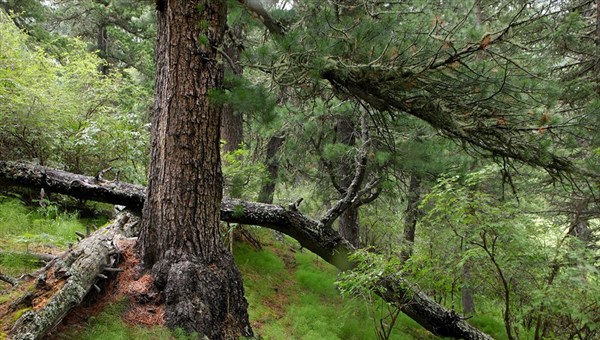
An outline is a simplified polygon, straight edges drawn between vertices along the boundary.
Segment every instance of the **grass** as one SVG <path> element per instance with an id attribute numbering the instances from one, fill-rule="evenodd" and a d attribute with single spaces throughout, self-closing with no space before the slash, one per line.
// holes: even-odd
<path id="1" fill-rule="evenodd" d="M 78 239 L 74 231 L 85 232 L 87 226 L 98 227 L 106 223 L 106 218 L 92 219 L 78 219 L 77 213 L 67 213 L 59 211 L 55 205 L 49 205 L 33 209 L 26 207 L 17 199 L 0 196 L 0 238 L 2 242 L 1 247 L 21 251 L 47 251 L 49 247 L 64 247 Z"/>
<path id="2" fill-rule="evenodd" d="M 31 272 L 40 267 L 40 264 L 38 259 L 27 254 L 9 252 L 0 253 L 0 272 L 10 276 L 16 276 Z"/>
<path id="3" fill-rule="evenodd" d="M 300 251 L 296 242 L 288 238 L 282 243 L 275 241 L 270 230 L 254 229 L 254 233 L 264 246 L 262 250 L 256 250 L 244 243 L 235 243 L 234 256 L 244 279 L 245 294 L 249 304 L 249 317 L 257 338 L 268 339 L 376 339 L 376 327 L 387 312 L 387 304 L 376 298 L 371 302 L 341 297 L 335 286 L 338 270 L 309 251 Z M 75 231 L 85 232 L 85 226 L 91 224 L 102 225 L 106 220 L 78 220 L 77 215 L 62 213 L 52 207 L 46 208 L 29 209 L 17 200 L 0 196 L 0 248 L 5 252 L 0 255 L 0 272 L 11 275 L 31 271 L 38 265 L 30 256 L 8 252 L 47 249 L 58 249 L 76 240 Z M 127 301 L 109 304 L 99 315 L 90 317 L 86 322 L 54 336 L 59 339 L 182 339 L 195 338 L 179 330 L 174 331 L 158 326 L 149 327 L 128 325 L 122 317 L 127 308 Z M 392 333 L 391 339 L 431 339 L 436 338 L 402 313 Z M 506 337 L 502 322 L 490 313 L 481 313 L 470 321 L 499 340 Z"/>
<path id="4" fill-rule="evenodd" d="M 19 199 L 0 196 L 0 272 L 12 276 L 16 276 L 30 272 L 39 266 L 38 260 L 26 254 L 30 252 L 49 253 L 58 253 L 70 243 L 74 243 L 78 239 L 74 231 L 85 232 L 87 224 L 97 224 L 103 223 L 103 219 L 89 220 L 81 220 L 77 218 L 77 214 L 60 212 L 56 206 L 52 205 L 34 208 L 26 207 Z"/>
<path id="5" fill-rule="evenodd" d="M 289 248 L 295 246 L 294 242 L 282 244 L 270 237 L 270 230 L 256 233 L 266 247 L 259 251 L 239 243 L 234 249 L 234 256 L 244 278 L 251 322 L 256 334 L 265 339 L 376 339 L 375 324 L 379 322 L 381 307 L 386 306 L 379 300 L 372 306 L 362 300 L 342 298 L 336 288 L 337 269 L 309 251 L 291 253 Z M 392 339 L 428 339 L 435 338 L 408 317 L 401 315 L 398 323 L 392 334 Z"/>
<path id="6" fill-rule="evenodd" d="M 121 317 L 125 311 L 127 306 L 126 302 L 120 301 L 121 302 L 111 304 L 102 311 L 99 315 L 90 317 L 82 329 L 78 327 L 67 332 L 55 335 L 57 339 L 99 340 L 118 340 L 141 339 L 164 340 L 177 339 L 196 339 L 195 335 L 189 335 L 181 330 L 172 331 L 165 327 L 157 326 L 150 327 L 134 326 L 128 324 L 123 321 Z"/>

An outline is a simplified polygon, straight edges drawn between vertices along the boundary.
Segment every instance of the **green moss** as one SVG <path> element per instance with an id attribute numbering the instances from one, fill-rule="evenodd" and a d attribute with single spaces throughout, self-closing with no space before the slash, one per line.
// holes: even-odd
<path id="1" fill-rule="evenodd" d="M 32 307 L 28 307 L 19 310 L 14 313 L 12 317 L 13 318 L 13 322 L 15 322 L 25 313 L 33 310 Z"/>

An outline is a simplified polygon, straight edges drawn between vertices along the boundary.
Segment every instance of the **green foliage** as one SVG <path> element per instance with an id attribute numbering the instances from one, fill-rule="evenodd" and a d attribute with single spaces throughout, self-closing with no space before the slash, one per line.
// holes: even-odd
<path id="1" fill-rule="evenodd" d="M 222 158 L 223 162 L 222 169 L 225 181 L 224 185 L 230 197 L 250 199 L 254 199 L 259 191 L 261 185 L 266 179 L 268 175 L 265 169 L 264 165 L 252 161 L 249 150 L 243 148 L 239 148 L 233 152 L 223 154 Z"/>
<path id="2" fill-rule="evenodd" d="M 357 265 L 352 270 L 340 274 L 337 285 L 341 293 L 349 297 L 358 296 L 366 298 L 370 298 L 376 288 L 375 283 L 380 279 L 391 273 L 398 274 L 401 270 L 401 265 L 398 259 L 393 257 L 384 257 L 383 255 L 377 254 L 367 249 L 360 249 L 351 255 L 349 259 Z"/>
<path id="3" fill-rule="evenodd" d="M 0 236 L 7 246 L 14 250 L 25 251 L 29 250 L 34 247 L 42 247 L 48 245 L 66 246 L 69 243 L 76 241 L 77 237 L 74 231 L 85 232 L 86 228 L 78 218 L 76 214 L 60 212 L 56 206 L 50 204 L 32 211 L 28 209 L 18 200 L 0 196 Z M 93 224 L 99 222 L 95 221 L 89 221 Z"/>
<path id="4" fill-rule="evenodd" d="M 45 54 L 45 50 L 28 45 L 26 35 L 17 29 L 5 15 L 0 15 L 0 151 L 10 159 L 29 160 L 62 168 L 79 173 L 93 174 L 112 165 L 121 172 L 121 178 L 140 183 L 145 176 L 146 150 L 148 131 L 139 114 L 140 99 L 148 96 L 147 91 L 116 74 L 105 77 L 96 71 L 102 62 L 96 55 L 86 52 L 86 46 L 80 40 L 71 39 L 59 63 Z"/>
<path id="5" fill-rule="evenodd" d="M 155 71 L 153 47 L 156 33 L 156 18 L 153 4 L 148 1 L 126 0 L 110 1 L 68 0 L 52 1 L 52 7 L 46 6 L 48 13 L 44 18 L 45 25 L 52 34 L 51 37 L 54 41 L 62 37 L 79 37 L 87 43 L 89 51 L 97 51 L 99 57 L 104 60 L 103 72 L 131 74 L 145 86 L 151 89 Z M 63 50 L 61 47 L 58 54 Z"/>
<path id="6" fill-rule="evenodd" d="M 423 201 L 422 208 L 427 209 L 427 213 L 420 225 L 422 233 L 426 235 L 406 268 L 415 282 L 442 300 L 453 299 L 458 281 L 475 288 L 477 293 L 491 300 L 496 297 L 500 305 L 508 304 L 510 309 L 511 331 L 515 334 L 533 333 L 538 318 L 549 321 L 546 327 L 556 334 L 566 334 L 565 328 L 586 329 L 587 334 L 594 334 L 600 320 L 592 315 L 597 312 L 597 308 L 589 308 L 590 304 L 597 306 L 597 299 L 588 294 L 595 294 L 598 289 L 597 271 L 592 264 L 593 251 L 576 245 L 577 241 L 548 226 L 550 222 L 542 217 L 522 213 L 531 207 L 523 203 L 519 204 L 515 201 L 497 199 L 491 194 L 495 189 L 491 184 L 495 168 L 485 168 L 464 177 L 452 176 L 442 178 Z M 489 313 L 474 319 L 494 329 Z M 467 262 L 471 269 L 469 282 L 461 275 Z M 554 269 L 558 261 L 567 266 L 557 273 Z M 540 201 L 530 200 L 534 205 Z M 573 279 L 579 283 L 574 286 Z"/>
<path id="7" fill-rule="evenodd" d="M 253 84 L 246 78 L 235 75 L 227 75 L 225 81 L 225 90 L 221 91 L 211 91 L 211 98 L 216 103 L 227 106 L 233 110 L 238 114 L 246 114 L 250 115 L 253 121 L 262 124 L 268 124 L 273 121 L 274 117 L 273 109 L 275 108 L 276 100 L 265 87 L 259 84 Z"/>

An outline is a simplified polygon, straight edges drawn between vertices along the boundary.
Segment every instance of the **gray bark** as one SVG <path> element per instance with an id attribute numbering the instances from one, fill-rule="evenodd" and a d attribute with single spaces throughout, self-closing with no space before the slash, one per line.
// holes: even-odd
<path id="1" fill-rule="evenodd" d="M 281 136 L 274 135 L 268 140 L 265 159 L 265 163 L 267 167 L 267 171 L 269 175 L 263 184 L 258 198 L 259 202 L 271 204 L 273 201 L 275 186 L 278 174 L 279 166 L 279 161 L 276 156 L 283 144 L 285 137 Z"/>
<path id="2" fill-rule="evenodd" d="M 37 287 L 33 294 L 45 294 L 45 282 L 53 282 L 53 287 L 64 280 L 64 285 L 56 292 L 52 296 L 42 307 L 27 311 L 18 318 L 10 332 L 10 339 L 39 339 L 55 327 L 70 310 L 80 304 L 89 291 L 93 288 L 97 281 L 104 279 L 103 272 L 114 263 L 112 256 L 118 252 L 115 245 L 119 238 L 130 236 L 136 234 L 135 227 L 138 219 L 127 213 L 123 213 L 110 225 L 97 231 L 81 241 L 72 249 L 59 258 L 54 259 L 39 276 Z M 32 296 L 28 301 L 34 300 Z"/>

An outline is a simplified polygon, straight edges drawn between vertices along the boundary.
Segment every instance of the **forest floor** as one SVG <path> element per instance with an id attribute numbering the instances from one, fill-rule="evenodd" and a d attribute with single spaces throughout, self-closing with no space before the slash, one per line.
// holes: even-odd
<path id="1" fill-rule="evenodd" d="M 243 276 L 246 297 L 249 303 L 249 317 L 257 339 L 375 339 L 389 312 L 386 304 L 376 298 L 371 301 L 342 297 L 335 285 L 338 273 L 337 269 L 310 252 L 301 248 L 295 240 L 287 237 L 282 241 L 277 240 L 272 231 L 253 227 L 245 227 L 262 245 L 260 250 L 244 240 L 233 242 L 233 252 L 238 266 Z M 50 334 L 49 339 L 186 339 L 195 337 L 180 330 L 170 330 L 162 326 L 163 306 L 149 301 L 154 299 L 150 292 L 152 281 L 149 276 L 140 276 L 135 269 L 139 262 L 134 251 L 134 240 L 129 240 L 119 246 L 123 249 L 120 267 L 124 271 L 118 274 L 117 279 L 108 281 L 100 287 L 101 292 L 91 291 L 81 305 L 69 313 L 62 323 Z M 34 259 L 22 254 L 29 252 L 49 252 L 57 254 L 67 248 L 69 243 L 76 241 L 75 230 L 84 231 L 90 224 L 98 226 L 105 223 L 105 219 L 79 219 L 76 215 L 60 213 L 48 208 L 28 209 L 17 200 L 0 197 L 0 273 L 14 277 L 35 270 L 40 264 Z M 394 339 L 431 339 L 436 338 L 410 319 L 401 313 L 389 338 Z M 0 286 L 0 293 L 9 288 L 3 282 Z"/>

